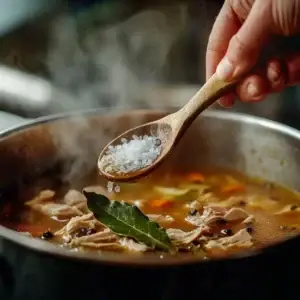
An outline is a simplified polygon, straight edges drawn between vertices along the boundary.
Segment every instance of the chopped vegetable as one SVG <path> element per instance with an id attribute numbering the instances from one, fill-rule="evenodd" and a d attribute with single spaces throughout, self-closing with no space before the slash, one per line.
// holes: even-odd
<path id="1" fill-rule="evenodd" d="M 249 207 L 254 208 L 258 208 L 266 210 L 274 210 L 277 208 L 281 207 L 282 206 L 278 204 L 278 202 L 272 200 L 267 197 L 257 195 L 255 196 L 248 197 L 248 201 L 247 202 Z"/>
<path id="2" fill-rule="evenodd" d="M 88 203 L 88 208 L 93 212 L 96 219 L 97 219 L 115 233 L 121 236 L 130 237 L 144 244 L 153 249 L 159 249 L 164 251 L 168 251 L 172 250 L 172 245 L 165 229 L 159 226 L 157 223 L 153 222 L 135 206 L 125 202 L 111 201 L 104 196 L 97 194 L 83 191 Z"/>
<path id="3" fill-rule="evenodd" d="M 169 188 L 171 187 L 154 186 L 154 190 L 161 194 L 165 196 L 169 196 L 174 197 L 182 196 L 188 193 L 189 191 L 189 189 Z"/>
<path id="4" fill-rule="evenodd" d="M 163 208 L 170 207 L 172 205 L 172 201 L 165 199 L 154 199 L 150 201 L 150 206 L 152 206 L 154 208 Z"/>
<path id="5" fill-rule="evenodd" d="M 204 175 L 200 173 L 191 173 L 187 175 L 187 180 L 191 182 L 203 182 L 204 180 Z"/>
<path id="6" fill-rule="evenodd" d="M 230 185 L 239 184 L 240 182 L 236 179 L 233 177 L 229 175 L 226 175 L 225 177 L 228 184 Z"/>
<path id="7" fill-rule="evenodd" d="M 200 193 L 206 192 L 205 191 L 210 189 L 210 186 L 202 184 L 196 184 L 190 183 L 188 184 L 181 184 L 179 187 L 179 188 L 184 189 L 188 189 L 190 191 L 198 191 Z"/>
<path id="8" fill-rule="evenodd" d="M 245 190 L 245 186 L 241 184 L 230 184 L 232 185 L 228 185 L 222 188 L 221 191 L 222 193 L 226 193 L 243 192 Z"/>

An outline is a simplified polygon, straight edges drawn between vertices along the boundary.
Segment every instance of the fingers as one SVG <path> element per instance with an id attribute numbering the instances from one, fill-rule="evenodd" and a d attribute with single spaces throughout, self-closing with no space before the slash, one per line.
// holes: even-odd
<path id="1" fill-rule="evenodd" d="M 278 92 L 282 91 L 287 83 L 287 75 L 283 64 L 284 63 L 274 59 L 270 60 L 267 66 L 266 73 L 266 79 L 268 80 L 269 86 L 269 92 Z"/>
<path id="2" fill-rule="evenodd" d="M 295 85 L 300 83 L 300 53 L 287 56 L 287 57 L 280 61 L 276 59 L 273 59 L 268 62 L 266 67 L 264 71 L 257 74 L 253 74 L 245 78 L 239 85 L 236 90 L 236 93 L 240 100 L 244 102 L 255 102 L 263 100 L 268 94 L 282 91 L 286 86 Z"/>
<path id="3" fill-rule="evenodd" d="M 248 76 L 240 83 L 236 89 L 236 94 L 241 101 L 246 102 L 255 102 L 263 100 L 267 95 L 268 93 L 281 91 L 285 85 L 285 80 L 283 74 L 281 65 L 278 60 L 271 60 L 267 65 L 266 69 L 256 74 L 252 74 Z M 227 107 L 232 106 L 233 102 L 231 99 L 221 100 L 220 104 Z"/>
<path id="4" fill-rule="evenodd" d="M 206 55 L 206 79 L 208 79 L 215 73 L 217 66 L 226 53 L 229 43 L 231 39 L 237 32 L 240 28 L 241 24 L 237 17 L 233 11 L 228 1 L 225 1 L 221 10 L 215 22 L 209 38 Z"/>
<path id="5" fill-rule="evenodd" d="M 206 55 L 206 79 L 209 79 L 215 72 L 218 65 L 225 54 L 232 36 L 234 36 L 240 28 L 241 24 L 238 18 L 235 14 L 230 5 L 226 0 L 215 22 L 209 38 Z M 226 96 L 219 99 L 219 102 L 222 106 L 229 107 L 233 105 L 235 97 L 235 94 L 230 94 Z"/>
<path id="6" fill-rule="evenodd" d="M 288 85 L 292 85 L 291 86 L 295 85 L 300 84 L 300 53 L 298 53 L 296 54 L 290 55 L 286 57 L 285 61 L 287 76 Z"/>
<path id="7" fill-rule="evenodd" d="M 270 91 L 269 84 L 266 78 L 260 76 L 255 74 L 248 77 L 237 87 L 237 94 L 240 100 L 244 102 L 255 102 L 260 101 L 265 98 L 266 94 Z"/>
<path id="8" fill-rule="evenodd" d="M 271 13 L 270 8 L 270 0 L 263 1 L 256 1 L 253 6 L 247 18 L 239 30 L 231 39 L 225 56 L 217 67 L 216 71 L 220 78 L 224 80 L 233 80 L 241 76 L 252 68 L 257 62 L 263 48 L 270 38 L 272 33 L 270 13 Z"/>
<path id="9" fill-rule="evenodd" d="M 236 97 L 235 93 L 230 93 L 225 96 L 221 97 L 218 101 L 221 106 L 226 107 L 231 107 L 234 103 Z"/>

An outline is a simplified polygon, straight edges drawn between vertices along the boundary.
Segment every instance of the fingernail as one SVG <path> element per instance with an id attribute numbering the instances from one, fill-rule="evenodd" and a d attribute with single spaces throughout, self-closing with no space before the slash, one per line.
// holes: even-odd
<path id="1" fill-rule="evenodd" d="M 280 75 L 278 71 L 271 67 L 270 66 L 267 70 L 267 75 L 268 79 L 272 82 L 276 82 L 280 79 Z"/>
<path id="2" fill-rule="evenodd" d="M 223 101 L 218 101 L 219 105 L 223 108 L 229 108 L 233 105 L 226 103 L 221 102 Z"/>
<path id="3" fill-rule="evenodd" d="M 226 95 L 219 99 L 219 101 L 218 101 L 221 106 L 225 108 L 227 108 L 231 107 L 234 103 L 235 97 L 231 95 Z"/>
<path id="4" fill-rule="evenodd" d="M 228 80 L 232 76 L 234 69 L 234 68 L 230 61 L 225 57 L 224 57 L 217 67 L 216 72 L 220 79 L 224 80 Z"/>
<path id="5" fill-rule="evenodd" d="M 247 92 L 251 97 L 255 97 L 259 96 L 259 91 L 255 85 L 251 83 L 249 83 L 247 87 Z"/>

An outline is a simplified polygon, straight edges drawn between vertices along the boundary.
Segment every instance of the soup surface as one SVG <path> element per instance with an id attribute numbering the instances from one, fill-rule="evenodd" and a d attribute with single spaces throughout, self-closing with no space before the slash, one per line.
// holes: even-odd
<path id="1" fill-rule="evenodd" d="M 98 176 L 93 176 L 85 184 L 69 186 L 50 183 L 46 179 L 33 186 L 28 186 L 22 193 L 22 197 L 16 201 L 10 201 L 1 208 L 0 217 L 0 224 L 17 231 L 77 251 L 115 251 L 135 254 L 156 252 L 163 257 L 169 254 L 184 253 L 209 258 L 230 255 L 239 250 L 263 247 L 299 233 L 300 223 L 300 201 L 299 194 L 278 185 L 261 180 L 249 178 L 234 171 L 213 169 L 175 174 L 156 174 L 133 184 L 122 184 L 115 186 L 101 182 Z"/>

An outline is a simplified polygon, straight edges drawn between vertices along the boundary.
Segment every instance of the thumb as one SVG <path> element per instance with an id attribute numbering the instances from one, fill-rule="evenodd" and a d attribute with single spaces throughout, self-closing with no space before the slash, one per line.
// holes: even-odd
<path id="1" fill-rule="evenodd" d="M 270 0 L 263 1 L 255 1 L 255 2 L 246 20 L 238 32 L 231 38 L 226 54 L 218 66 L 216 71 L 219 77 L 224 80 L 233 80 L 241 76 L 252 68 L 257 62 L 264 46 L 268 41 L 271 36 L 272 31 L 271 22 L 271 15 Z"/>

